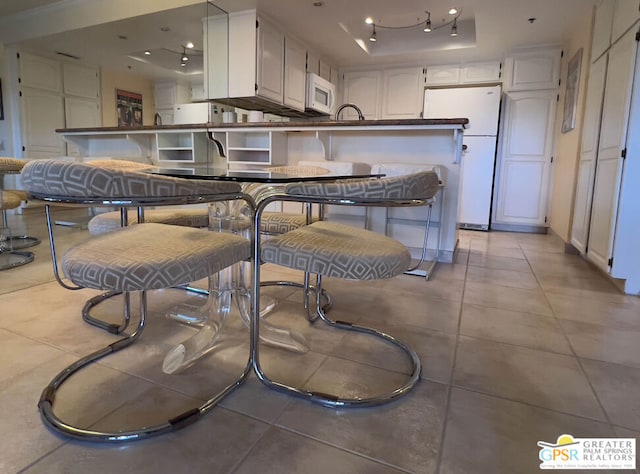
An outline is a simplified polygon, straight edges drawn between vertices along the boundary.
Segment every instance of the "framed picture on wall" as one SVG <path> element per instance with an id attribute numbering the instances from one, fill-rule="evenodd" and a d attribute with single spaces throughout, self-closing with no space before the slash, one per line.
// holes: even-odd
<path id="1" fill-rule="evenodd" d="M 564 104 L 563 118 L 561 132 L 565 133 L 575 128 L 577 106 L 578 90 L 580 75 L 582 55 L 582 47 L 576 53 L 570 61 L 568 65 L 567 81 Z"/>
<path id="2" fill-rule="evenodd" d="M 143 105 L 142 94 L 135 93 L 122 90 L 116 89 L 116 101 L 117 123 L 117 127 L 134 127 L 143 125 Z"/>

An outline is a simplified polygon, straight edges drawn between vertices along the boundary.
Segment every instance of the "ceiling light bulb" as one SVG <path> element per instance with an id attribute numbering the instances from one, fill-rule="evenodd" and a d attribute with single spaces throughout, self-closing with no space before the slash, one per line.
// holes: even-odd
<path id="1" fill-rule="evenodd" d="M 193 49 L 195 46 L 193 42 L 189 42 L 186 44 L 186 48 L 191 49 Z"/>
<path id="2" fill-rule="evenodd" d="M 185 55 L 183 55 L 181 59 L 184 63 L 185 62 L 189 60 L 189 57 Z"/>
<path id="3" fill-rule="evenodd" d="M 368 24 L 373 24 L 373 22 L 374 22 L 372 17 L 368 17 L 365 19 L 365 23 Z"/>
<path id="4" fill-rule="evenodd" d="M 452 26 L 450 35 L 453 36 L 457 36 L 457 18 L 456 20 L 455 18 Z"/>
<path id="5" fill-rule="evenodd" d="M 145 50 L 144 53 L 144 55 L 150 56 L 151 55 L 151 51 L 147 50 Z"/>
<path id="6" fill-rule="evenodd" d="M 373 32 L 369 39 L 372 42 L 376 42 L 377 40 L 377 35 L 375 27 L 375 24 L 373 24 Z"/>
<path id="7" fill-rule="evenodd" d="M 186 63 L 185 62 L 181 62 L 180 66 L 182 67 L 186 67 Z"/>
<path id="8" fill-rule="evenodd" d="M 458 10 L 454 7 L 450 9 L 448 13 L 451 15 L 456 15 L 458 12 Z"/>

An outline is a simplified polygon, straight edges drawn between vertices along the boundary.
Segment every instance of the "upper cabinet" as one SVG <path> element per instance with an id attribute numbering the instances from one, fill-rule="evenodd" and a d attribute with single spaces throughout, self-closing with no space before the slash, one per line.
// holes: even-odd
<path id="1" fill-rule="evenodd" d="M 285 39 L 284 34 L 269 22 L 263 18 L 257 19 L 257 78 L 254 87 L 258 95 L 282 103 L 284 95 L 284 59 Z M 238 77 L 234 76 L 234 82 Z"/>
<path id="2" fill-rule="evenodd" d="M 303 111 L 305 107 L 306 81 L 306 50 L 302 44 L 288 37 L 285 40 L 284 86 L 284 104 L 293 108 Z"/>
<path id="3" fill-rule="evenodd" d="M 410 67 L 406 68 L 401 68 L 391 69 L 383 71 L 382 108 L 381 119 L 398 119 L 419 118 L 422 110 L 422 101 L 424 90 L 424 81 L 423 68 L 419 67 Z"/>
<path id="4" fill-rule="evenodd" d="M 382 72 L 377 70 L 375 71 L 352 71 L 343 73 L 343 102 L 354 104 L 360 108 L 366 120 L 376 119 L 379 118 L 380 110 L 380 102 L 382 87 Z M 358 116 L 352 108 L 347 108 L 341 114 L 341 118 L 349 120 L 357 120 Z"/>
<path id="5" fill-rule="evenodd" d="M 461 65 L 444 65 L 428 66 L 426 69 L 425 81 L 427 86 L 470 84 L 493 83 L 501 81 L 501 63 L 498 61 L 489 61 L 485 62 L 480 62 L 468 63 Z"/>
<path id="6" fill-rule="evenodd" d="M 592 40 L 591 62 L 595 62 L 611 45 L 618 41 L 633 24 L 640 19 L 640 0 L 602 0 L 596 5 L 594 26 Z"/>
<path id="7" fill-rule="evenodd" d="M 548 89 L 555 89 L 559 86 L 560 78 L 560 71 L 562 52 L 561 48 L 534 48 L 511 53 L 506 59 L 505 64 L 505 70 L 504 87 L 505 91 L 543 90 Z"/>

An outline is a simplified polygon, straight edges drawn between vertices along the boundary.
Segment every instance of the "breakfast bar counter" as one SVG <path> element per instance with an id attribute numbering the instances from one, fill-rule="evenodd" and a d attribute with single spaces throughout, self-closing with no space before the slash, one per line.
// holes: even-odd
<path id="1" fill-rule="evenodd" d="M 205 165 L 223 169 L 244 170 L 264 170 L 271 166 L 295 165 L 302 161 L 362 164 L 367 166 L 396 164 L 400 167 L 421 165 L 438 167 L 441 172 L 444 186 L 432 220 L 439 231 L 431 233 L 428 248 L 437 253 L 437 259 L 442 262 L 452 262 L 457 243 L 457 218 L 461 163 L 463 154 L 462 139 L 468 120 L 464 118 L 442 118 L 438 119 L 418 119 L 260 122 L 256 123 L 211 123 L 130 127 L 108 127 L 61 129 L 57 130 L 70 145 L 70 154 L 82 160 L 107 157 L 149 162 L 163 168 L 178 168 L 188 173 L 191 168 Z M 423 228 L 418 225 L 422 217 L 398 213 L 390 220 L 375 212 L 335 217 L 382 232 L 386 231 L 414 251 L 422 248 Z"/>

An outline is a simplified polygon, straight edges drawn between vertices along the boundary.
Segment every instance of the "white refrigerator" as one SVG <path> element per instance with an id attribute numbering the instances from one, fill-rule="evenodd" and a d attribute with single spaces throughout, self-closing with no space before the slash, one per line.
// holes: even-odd
<path id="1" fill-rule="evenodd" d="M 458 227 L 463 228 L 481 230 L 489 230 L 490 216 L 494 176 L 499 118 L 501 101 L 501 85 L 489 86 L 425 89 L 423 118 L 456 118 L 465 117 L 470 120 L 465 130 L 463 141 L 464 148 L 461 164 L 461 178 L 458 211 Z"/>

